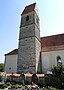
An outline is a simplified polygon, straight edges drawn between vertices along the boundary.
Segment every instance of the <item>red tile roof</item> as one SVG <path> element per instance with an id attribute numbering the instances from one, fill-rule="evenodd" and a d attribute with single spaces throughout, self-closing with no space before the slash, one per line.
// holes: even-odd
<path id="1" fill-rule="evenodd" d="M 10 52 L 6 54 L 5 53 L 5 57 L 7 55 L 13 55 L 18 54 L 18 49 L 15 49 Z"/>
<path id="2" fill-rule="evenodd" d="M 56 46 L 63 45 L 64 45 L 64 34 L 60 34 L 56 35 L 44 37 L 41 37 L 41 47 Z"/>
<path id="3" fill-rule="evenodd" d="M 35 7 L 35 4 L 37 3 L 33 3 L 33 4 L 26 6 L 24 10 L 21 15 L 27 14 L 28 13 L 32 11 L 34 11 Z"/>
<path id="4" fill-rule="evenodd" d="M 41 48 L 47 47 L 56 46 L 64 45 L 64 34 L 57 34 L 59 35 L 54 35 L 45 37 L 41 37 Z M 18 54 L 18 49 L 15 49 L 10 52 L 4 55 L 13 55 Z"/>

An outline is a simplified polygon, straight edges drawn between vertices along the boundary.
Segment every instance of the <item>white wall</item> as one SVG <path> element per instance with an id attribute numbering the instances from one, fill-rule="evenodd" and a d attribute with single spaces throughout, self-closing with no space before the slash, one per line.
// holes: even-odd
<path id="1" fill-rule="evenodd" d="M 5 58 L 5 69 L 6 73 L 13 73 L 11 72 L 16 73 L 17 73 L 17 56 L 19 55 L 15 54 L 17 55 L 6 55 Z"/>
<path id="2" fill-rule="evenodd" d="M 60 56 L 63 64 L 64 64 L 64 50 L 57 50 L 59 51 L 54 51 L 42 52 L 41 56 L 42 64 L 42 72 L 46 73 L 49 69 L 50 70 L 53 65 L 57 65 L 57 56 Z"/>

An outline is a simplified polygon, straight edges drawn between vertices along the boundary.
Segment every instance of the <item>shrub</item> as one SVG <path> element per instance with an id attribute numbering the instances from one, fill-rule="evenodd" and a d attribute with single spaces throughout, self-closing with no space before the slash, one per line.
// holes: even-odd
<path id="1" fill-rule="evenodd" d="M 13 85 L 11 85 L 11 88 L 16 88 L 14 89 L 22 88 L 24 86 L 17 84 Z"/>
<path id="2" fill-rule="evenodd" d="M 52 75 L 47 75 L 44 77 L 45 85 L 46 86 L 51 86 L 56 87 L 56 82 L 55 84 L 56 80 L 56 77 Z"/>
<path id="3" fill-rule="evenodd" d="M 28 85 L 32 83 L 27 79 L 25 79 L 25 85 Z"/>
<path id="4" fill-rule="evenodd" d="M 19 85 L 18 88 L 23 88 L 23 85 Z"/>
<path id="5" fill-rule="evenodd" d="M 7 88 L 9 86 L 5 84 L 3 84 L 1 82 L 0 87 L 2 89 Z"/>
<path id="6" fill-rule="evenodd" d="M 43 83 L 43 79 L 39 78 L 38 85 L 41 89 L 44 85 Z"/>
<path id="7" fill-rule="evenodd" d="M 21 80 L 20 83 L 21 84 L 24 86 L 25 84 L 25 80 Z"/>
<path id="8" fill-rule="evenodd" d="M 33 74 L 31 78 L 32 82 L 36 84 L 38 84 L 38 78 L 36 74 Z"/>
<path id="9" fill-rule="evenodd" d="M 2 80 L 2 76 L 0 74 L 0 83 Z"/>
<path id="10" fill-rule="evenodd" d="M 8 86 L 10 86 L 10 82 L 8 82 L 4 83 Z"/>
<path id="11" fill-rule="evenodd" d="M 10 77 L 7 77 L 6 82 L 10 82 Z"/>

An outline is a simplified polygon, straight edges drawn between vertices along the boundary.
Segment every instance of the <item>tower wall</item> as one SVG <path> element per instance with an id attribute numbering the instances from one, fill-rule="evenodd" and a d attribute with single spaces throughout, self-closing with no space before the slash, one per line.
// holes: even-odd
<path id="1" fill-rule="evenodd" d="M 22 15 L 21 19 L 20 28 L 19 43 L 18 54 L 17 69 L 18 74 L 19 73 L 23 73 L 21 72 L 26 73 L 28 72 L 33 73 L 37 73 L 38 63 L 40 55 L 41 48 L 40 41 L 40 33 L 39 24 L 39 20 L 38 16 L 35 11 L 35 7 L 36 7 L 35 5 L 34 10 Z M 28 7 L 30 7 L 29 5 Z"/>

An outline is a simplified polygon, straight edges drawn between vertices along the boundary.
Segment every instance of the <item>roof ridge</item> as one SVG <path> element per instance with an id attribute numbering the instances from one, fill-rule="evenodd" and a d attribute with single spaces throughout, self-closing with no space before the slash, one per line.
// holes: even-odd
<path id="1" fill-rule="evenodd" d="M 8 55 L 13 55 L 18 54 L 18 49 L 15 49 L 9 52 L 10 53 L 5 54 L 5 56 Z"/>
<path id="2" fill-rule="evenodd" d="M 30 4 L 25 7 L 28 7 L 32 5 L 35 5 L 36 3 L 37 2 Z"/>
<path id="3" fill-rule="evenodd" d="M 36 3 L 32 3 L 34 4 L 27 5 L 24 9 L 21 15 L 27 14 L 28 13 L 34 10 L 35 6 Z"/>
<path id="4" fill-rule="evenodd" d="M 47 36 L 39 37 L 42 38 L 46 38 L 55 36 L 64 35 L 64 33 L 60 33 L 62 34 L 58 34 Z"/>

